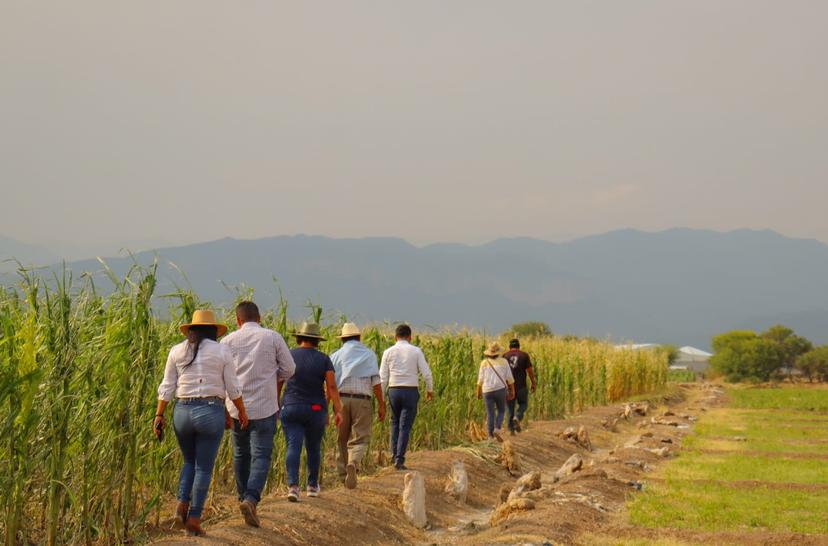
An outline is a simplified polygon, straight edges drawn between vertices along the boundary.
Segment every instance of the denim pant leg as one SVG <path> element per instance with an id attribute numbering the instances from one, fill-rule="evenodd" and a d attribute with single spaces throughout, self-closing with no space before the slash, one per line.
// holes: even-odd
<path id="1" fill-rule="evenodd" d="M 516 416 L 519 421 L 522 421 L 528 408 L 528 389 L 524 387 L 516 392 L 516 398 L 511 402 L 517 401 L 517 414 Z"/>
<path id="2" fill-rule="evenodd" d="M 392 446 L 396 464 L 404 464 L 411 431 L 417 414 L 419 395 L 418 389 L 391 389 L 390 395 L 394 419 L 392 419 Z M 394 421 L 398 423 L 394 427 Z"/>
<path id="3" fill-rule="evenodd" d="M 182 455 L 183 462 L 179 479 L 179 485 L 178 500 L 184 502 L 190 502 L 191 498 L 195 474 L 196 445 L 195 436 L 195 431 L 191 421 L 190 410 L 191 406 L 178 403 L 175 406 L 173 413 L 173 427 Z"/>
<path id="4" fill-rule="evenodd" d="M 517 398 L 507 401 L 508 417 L 508 426 L 509 430 L 514 431 L 515 429 L 513 420 L 516 418 L 516 408 Z"/>
<path id="5" fill-rule="evenodd" d="M 283 407 L 281 414 L 281 418 L 286 444 L 285 464 L 288 481 L 288 486 L 299 486 L 299 469 L 301 457 L 301 452 L 305 435 L 305 426 L 301 408 L 298 404 L 293 404 Z"/>
<path id="6" fill-rule="evenodd" d="M 484 401 L 486 409 L 487 417 L 487 434 L 490 440 L 493 436 L 494 431 L 495 411 L 495 403 L 493 393 L 489 392 L 484 393 Z"/>
<path id="7" fill-rule="evenodd" d="M 397 389 L 390 389 L 388 394 L 391 411 L 390 444 L 392 455 L 392 461 L 396 463 L 400 424 L 401 402 L 401 398 L 395 395 Z"/>
<path id="8" fill-rule="evenodd" d="M 190 516 L 200 518 L 207 499 L 213 469 L 224 431 L 224 406 L 219 402 L 193 406 L 191 413 L 192 423 L 195 429 L 196 456 L 195 461 L 195 477 L 193 485 L 192 502 L 190 509 Z"/>
<path id="9" fill-rule="evenodd" d="M 504 422 L 507 393 L 508 392 L 504 389 L 495 392 L 495 405 L 496 413 L 495 424 L 495 428 L 502 431 L 503 420 Z"/>
<path id="10" fill-rule="evenodd" d="M 261 494 L 265 486 L 272 461 L 273 445 L 278 415 L 274 414 L 265 418 L 256 420 L 250 434 L 251 454 L 250 471 L 244 498 L 257 504 L 261 498 Z"/>
<path id="11" fill-rule="evenodd" d="M 247 429 L 242 431 L 239 421 L 234 419 L 232 431 L 233 457 L 233 464 L 236 488 L 240 501 L 244 500 L 244 496 L 246 491 L 250 475 L 251 459 L 251 429 L 254 421 L 251 421 Z"/>
<path id="12" fill-rule="evenodd" d="M 306 446 L 307 486 L 315 487 L 319 485 L 319 473 L 321 462 L 321 446 L 325 431 L 325 418 L 326 412 L 323 410 L 314 411 L 310 410 L 308 421 L 304 429 L 305 446 Z"/>

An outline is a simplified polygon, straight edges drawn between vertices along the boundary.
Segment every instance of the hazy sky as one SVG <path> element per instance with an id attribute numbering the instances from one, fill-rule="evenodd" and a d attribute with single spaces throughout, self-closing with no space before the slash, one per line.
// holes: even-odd
<path id="1" fill-rule="evenodd" d="M 31 242 L 60 240 L 92 244 L 129 241 L 185 242 L 230 236 L 246 238 L 292 233 L 401 236 L 414 241 L 480 241 L 517 234 L 557 240 L 626 226 L 650 230 L 679 226 L 714 228 L 773 228 L 790 235 L 828 239 L 828 1 L 763 0 L 449 1 L 388 2 L 166 1 L 39 2 L 3 0 L 0 15 L 0 234 Z"/>

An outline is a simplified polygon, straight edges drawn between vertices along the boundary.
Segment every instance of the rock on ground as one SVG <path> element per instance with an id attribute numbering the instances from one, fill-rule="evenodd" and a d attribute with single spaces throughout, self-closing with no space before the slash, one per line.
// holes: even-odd
<path id="1" fill-rule="evenodd" d="M 414 526 L 421 529 L 426 527 L 427 521 L 425 502 L 425 497 L 426 493 L 424 477 L 421 473 L 416 471 L 407 473 L 404 478 L 404 489 L 402 498 L 403 510 L 406 516 Z"/>
<path id="2" fill-rule="evenodd" d="M 465 503 L 468 495 L 469 483 L 468 474 L 462 461 L 455 461 L 452 466 L 445 488 L 446 493 L 460 502 Z"/>
<path id="3" fill-rule="evenodd" d="M 578 471 L 583 467 L 584 462 L 581 456 L 577 454 L 573 454 L 555 473 L 555 482 Z"/>
<path id="4" fill-rule="evenodd" d="M 499 506 L 492 515 L 491 520 L 491 525 L 496 526 L 508 518 L 512 514 L 536 508 L 535 507 L 535 502 L 529 499 L 523 498 L 515 498 Z"/>

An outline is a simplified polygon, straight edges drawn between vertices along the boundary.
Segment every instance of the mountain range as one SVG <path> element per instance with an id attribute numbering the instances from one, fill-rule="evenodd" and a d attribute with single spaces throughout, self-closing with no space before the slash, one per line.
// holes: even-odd
<path id="1" fill-rule="evenodd" d="M 559 244 L 530 238 L 502 239 L 484 245 L 440 244 L 419 247 L 395 238 L 338 239 L 316 236 L 281 236 L 252 240 L 225 239 L 138 253 L 133 257 L 145 265 L 159 259 L 161 277 L 158 294 L 187 283 L 205 300 L 222 305 L 235 299 L 234 287 L 253 287 L 256 300 L 265 307 L 276 305 L 281 287 L 295 318 L 303 318 L 305 301 L 320 302 L 327 311 L 341 313 L 357 321 L 407 321 L 419 326 L 458 325 L 498 332 L 519 321 L 538 320 L 548 323 L 555 332 L 633 341 L 709 347 L 712 335 L 733 328 L 762 329 L 781 321 L 816 342 L 828 342 L 828 246 L 816 240 L 793 239 L 771 231 L 738 230 L 724 233 L 704 230 L 676 229 L 653 233 L 625 229 Z M 101 273 L 102 267 L 96 259 L 68 263 L 72 271 Z M 120 276 L 130 268 L 133 258 L 110 258 L 105 261 Z M 10 255 L 0 238 L 0 258 Z"/>

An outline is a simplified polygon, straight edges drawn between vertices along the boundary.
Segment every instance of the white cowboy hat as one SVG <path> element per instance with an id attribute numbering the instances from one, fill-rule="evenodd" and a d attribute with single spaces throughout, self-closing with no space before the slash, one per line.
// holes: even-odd
<path id="1" fill-rule="evenodd" d="M 352 337 L 359 336 L 361 335 L 361 331 L 355 323 L 348 322 L 342 325 L 341 336 L 338 336 L 340 339 Z"/>

